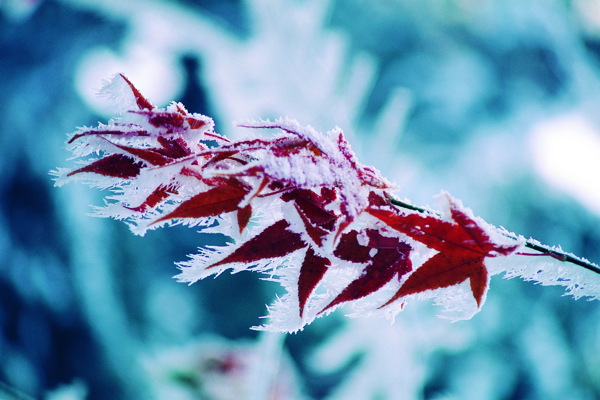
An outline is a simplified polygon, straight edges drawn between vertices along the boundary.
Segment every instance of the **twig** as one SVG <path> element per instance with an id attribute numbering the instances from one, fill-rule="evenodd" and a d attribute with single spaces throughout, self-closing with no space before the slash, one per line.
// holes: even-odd
<path id="1" fill-rule="evenodd" d="M 532 255 L 549 256 L 557 260 L 574 264 L 587 269 L 593 272 L 600 274 L 600 266 L 587 260 L 575 256 L 549 246 L 538 243 L 531 240 L 526 240 L 524 246 L 540 253 L 541 254 L 521 253 L 515 253 L 522 255 Z M 421 207 L 399 200 L 392 198 L 388 198 L 390 202 L 394 206 L 440 217 L 438 212 Z M 500 233 L 517 240 L 517 237 L 504 231 Z"/>

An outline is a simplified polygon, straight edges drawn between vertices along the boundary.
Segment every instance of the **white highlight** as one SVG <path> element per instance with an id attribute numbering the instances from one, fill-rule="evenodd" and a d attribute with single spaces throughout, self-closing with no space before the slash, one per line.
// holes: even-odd
<path id="1" fill-rule="evenodd" d="M 90 108 L 100 115 L 110 116 L 115 113 L 114 106 L 103 97 L 98 95 L 98 83 L 121 72 L 130 79 L 147 99 L 156 106 L 162 107 L 177 96 L 182 86 L 182 78 L 178 66 L 168 57 L 164 57 L 155 49 L 145 49 L 139 46 L 131 49 L 125 58 L 105 47 L 97 47 L 89 50 L 79 63 L 75 79 L 75 85 L 78 93 Z"/>
<path id="2" fill-rule="evenodd" d="M 549 184 L 571 195 L 595 213 L 600 214 L 600 183 L 598 179 L 600 172 L 600 132 L 584 116 L 577 114 L 568 114 L 541 123 L 534 127 L 530 133 L 529 144 L 535 169 Z"/>

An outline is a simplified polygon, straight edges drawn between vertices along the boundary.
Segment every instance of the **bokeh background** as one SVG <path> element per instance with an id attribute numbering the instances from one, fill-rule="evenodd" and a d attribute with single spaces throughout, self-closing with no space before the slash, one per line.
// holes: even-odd
<path id="1" fill-rule="evenodd" d="M 454 323 L 435 317 L 439 310 L 430 304 L 411 304 L 394 321 L 344 318 L 342 309 L 292 336 L 251 331 L 281 288 L 251 273 L 227 274 L 188 286 L 175 282 L 175 264 L 211 238 L 184 227 L 165 228 L 137 238 L 122 223 L 89 217 L 90 205 L 101 205 L 103 193 L 75 183 L 55 189 L 48 171 L 68 164 L 64 141 L 77 127 L 105 122 L 114 112 L 109 102 L 95 95 L 103 80 L 123 71 L 154 104 L 165 106 L 171 100 L 182 101 L 190 111 L 214 116 L 218 132 L 235 137 L 231 121 L 288 116 L 324 131 L 337 125 L 343 128 L 363 163 L 374 165 L 399 186 L 399 194 L 420 205 L 435 205 L 434 195 L 446 189 L 490 223 L 600 262 L 600 0 L 378 0 L 0 0 L 0 345 L 0 398 L 65 400 L 144 399 L 478 399 L 600 399 L 600 303 L 563 297 L 563 289 L 494 277 L 485 308 L 471 320 Z"/>

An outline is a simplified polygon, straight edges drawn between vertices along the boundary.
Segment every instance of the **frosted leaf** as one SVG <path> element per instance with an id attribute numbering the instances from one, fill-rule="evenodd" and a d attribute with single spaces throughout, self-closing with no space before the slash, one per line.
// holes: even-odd
<path id="1" fill-rule="evenodd" d="M 191 283 L 228 270 L 233 273 L 245 270 L 258 272 L 279 283 L 287 291 L 269 307 L 268 324 L 254 328 L 281 331 L 297 331 L 317 318 L 341 307 L 348 316 L 377 316 L 392 319 L 411 301 L 431 299 L 442 308 L 443 316 L 454 320 L 471 318 L 485 303 L 491 275 L 505 273 L 506 277 L 518 276 L 547 285 L 563 285 L 573 297 L 599 298 L 600 289 L 598 274 L 562 263 L 548 256 L 534 258 L 521 250 L 533 243 L 508 231 L 491 226 L 447 193 L 439 195 L 441 213 L 425 210 L 394 199 L 389 192 L 394 187 L 374 168 L 360 163 L 339 127 L 323 133 L 289 118 L 246 122 L 237 126 L 254 129 L 244 140 L 232 141 L 214 132 L 212 118 L 189 113 L 182 104 L 173 102 L 165 108 L 154 107 L 123 75 L 117 75 L 104 90 L 121 101 L 124 112 L 108 124 L 76 131 L 67 143 L 79 167 L 54 171 L 57 186 L 76 179 L 111 191 L 103 207 L 95 207 L 95 215 L 124 220 L 136 235 L 166 225 L 182 224 L 227 236 L 227 245 L 202 247 L 186 261 L 178 264 L 181 272 L 175 277 L 182 282 Z M 275 135 L 261 136 L 254 132 L 258 129 L 276 129 Z M 544 253 L 543 246 L 532 247 Z"/>
<path id="2" fill-rule="evenodd" d="M 112 103 L 119 114 L 130 110 L 135 110 L 139 108 L 135 97 L 132 93 L 131 87 L 121 74 L 118 74 L 103 82 L 103 86 L 98 93 L 98 95 L 104 97 Z"/>

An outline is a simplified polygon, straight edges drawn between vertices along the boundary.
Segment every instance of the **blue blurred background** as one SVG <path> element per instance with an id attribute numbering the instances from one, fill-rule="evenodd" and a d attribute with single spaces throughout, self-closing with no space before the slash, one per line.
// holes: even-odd
<path id="1" fill-rule="evenodd" d="M 0 5 L 0 339 L 0 398 L 93 399 L 600 399 L 600 308 L 598 303 L 563 297 L 563 289 L 495 277 L 483 311 L 471 320 L 452 324 L 435 316 L 440 311 L 430 304 L 412 304 L 392 323 L 371 319 L 348 319 L 340 312 L 321 319 L 294 336 L 251 331 L 281 288 L 252 274 L 225 275 L 189 286 L 174 282 L 175 264 L 211 238 L 184 227 L 165 228 L 137 238 L 122 223 L 88 217 L 92 204 L 101 205 L 103 193 L 75 183 L 55 189 L 48 171 L 68 164 L 64 141 L 78 127 L 108 121 L 114 108 L 96 94 L 103 81 L 122 71 L 155 105 L 164 106 L 171 100 L 182 101 L 189 110 L 214 117 L 218 132 L 236 137 L 231 121 L 288 116 L 322 130 L 342 126 L 363 163 L 374 165 L 399 186 L 399 194 L 421 205 L 434 204 L 433 195 L 446 189 L 490 223 L 600 262 L 600 117 L 600 1 L 590 0 L 423 0 L 324 0 L 177 0 L 1 0 Z"/>

